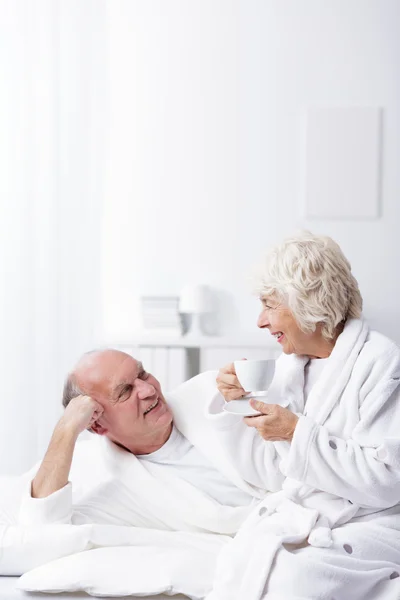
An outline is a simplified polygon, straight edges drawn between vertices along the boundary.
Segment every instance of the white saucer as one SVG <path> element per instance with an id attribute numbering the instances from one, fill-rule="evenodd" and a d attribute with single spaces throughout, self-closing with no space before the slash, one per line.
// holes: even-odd
<path id="1" fill-rule="evenodd" d="M 226 412 L 243 416 L 256 416 L 262 414 L 251 407 L 248 400 L 245 398 L 241 400 L 236 400 L 228 402 L 224 405 L 223 410 Z M 263 396 L 257 395 L 248 395 L 247 398 L 257 398 L 257 400 L 261 400 L 267 397 L 264 391 Z"/>

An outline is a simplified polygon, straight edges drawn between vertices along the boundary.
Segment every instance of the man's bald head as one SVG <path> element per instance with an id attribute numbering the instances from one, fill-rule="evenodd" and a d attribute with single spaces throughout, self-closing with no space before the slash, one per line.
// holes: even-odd
<path id="1" fill-rule="evenodd" d="M 113 349 L 104 349 L 100 350 L 92 350 L 83 354 L 71 372 L 67 376 L 64 386 L 62 402 L 65 409 L 74 397 L 81 395 L 90 395 L 92 389 L 101 386 L 110 380 L 115 369 L 126 359 L 133 359 L 130 355 L 121 351 Z M 137 361 L 140 367 L 142 365 Z"/>

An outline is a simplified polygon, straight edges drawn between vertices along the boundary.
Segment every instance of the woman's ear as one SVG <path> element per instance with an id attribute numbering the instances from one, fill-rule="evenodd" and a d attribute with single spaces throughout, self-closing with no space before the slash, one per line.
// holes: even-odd
<path id="1" fill-rule="evenodd" d="M 108 430 L 100 425 L 99 424 L 98 422 L 95 422 L 88 430 L 99 435 L 103 435 L 108 432 Z"/>

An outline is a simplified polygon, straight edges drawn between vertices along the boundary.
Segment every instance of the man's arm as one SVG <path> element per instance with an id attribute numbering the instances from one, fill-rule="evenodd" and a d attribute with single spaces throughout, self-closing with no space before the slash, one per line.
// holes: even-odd
<path id="1" fill-rule="evenodd" d="M 80 433 L 92 425 L 101 415 L 103 411 L 102 406 L 88 396 L 78 396 L 69 403 L 62 417 L 56 425 L 47 451 L 39 469 L 32 483 L 31 490 L 31 498 L 44 498 L 65 487 L 68 481 L 75 445 Z"/>

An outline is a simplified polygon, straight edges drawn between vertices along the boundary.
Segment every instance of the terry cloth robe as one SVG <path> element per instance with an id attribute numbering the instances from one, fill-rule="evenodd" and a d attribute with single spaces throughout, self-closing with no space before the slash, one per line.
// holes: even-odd
<path id="1" fill-rule="evenodd" d="M 82 524 L 89 523 L 132 526 L 162 530 L 204 532 L 234 535 L 255 504 L 265 496 L 267 491 L 280 489 L 283 478 L 278 469 L 263 474 L 261 487 L 252 484 L 251 467 L 248 478 L 243 470 L 238 468 L 230 453 L 230 447 L 215 428 L 206 413 L 206 406 L 216 395 L 216 372 L 208 372 L 192 379 L 178 387 L 175 392 L 166 397 L 173 411 L 175 424 L 194 446 L 209 459 L 212 465 L 241 490 L 247 492 L 254 500 L 251 506 L 234 507 L 221 504 L 162 465 L 140 460 L 104 437 L 93 434 L 89 440 L 78 443 L 74 453 L 69 484 L 47 498 L 33 499 L 30 494 L 31 482 L 39 465 L 25 475 L 25 486 L 16 524 L 23 526 L 33 526 L 55 524 Z M 231 433 L 236 438 L 236 432 Z"/>
<path id="2" fill-rule="evenodd" d="M 289 402 L 288 407 L 300 416 L 291 442 L 267 442 L 252 428 L 248 428 L 246 444 L 242 434 L 243 422 L 229 414 L 230 427 L 224 414 L 215 415 L 220 398 L 215 399 L 210 416 L 228 445 L 232 439 L 232 430 L 236 430 L 240 445 L 231 444 L 231 455 L 239 469 L 247 469 L 244 447 L 254 466 L 250 483 L 261 487 L 265 472 L 278 456 L 280 471 L 285 477 L 281 491 L 269 495 L 254 509 L 237 534 L 220 553 L 213 591 L 206 600 L 400 600 L 400 350 L 392 341 L 368 328 L 365 322 L 354 319 L 348 321 L 304 406 L 304 369 L 308 358 L 285 354 L 277 360 L 275 376 L 269 392 L 269 401 Z"/>
<path id="3" fill-rule="evenodd" d="M 74 565 L 81 565 L 79 554 L 84 550 L 86 564 L 91 564 L 89 553 L 104 549 L 113 556 L 114 545 L 120 558 L 119 572 L 124 581 L 129 580 L 129 593 L 143 594 L 140 582 L 145 578 L 146 593 L 157 593 L 160 577 L 146 580 L 146 573 L 155 566 L 151 552 L 158 557 L 167 552 L 168 560 L 162 562 L 161 573 L 171 592 L 172 583 L 181 571 L 182 553 L 189 564 L 200 565 L 188 582 L 184 572 L 180 592 L 200 599 L 199 593 L 191 594 L 194 588 L 205 590 L 201 597 L 211 590 L 217 555 L 221 547 L 229 541 L 251 511 L 251 506 L 238 507 L 222 505 L 163 465 L 139 460 L 104 437 L 92 435 L 88 441 L 78 443 L 75 449 L 69 484 L 47 498 L 33 500 L 30 495 L 31 482 L 38 466 L 20 478 L 0 480 L 0 575 L 19 575 L 40 565 L 45 565 L 38 582 L 34 571 L 20 582 L 21 589 L 43 591 L 54 589 L 54 571 L 45 567 L 47 562 L 74 554 Z M 211 463 L 216 469 L 257 503 L 266 496 L 266 489 L 279 490 L 283 477 L 277 467 L 264 472 L 262 488 L 252 485 L 252 466 L 249 461 L 249 478 L 236 464 L 228 444 L 207 416 L 206 409 L 216 395 L 216 371 L 199 375 L 179 387 L 166 398 L 173 410 L 175 425 Z M 57 568 L 63 569 L 62 583 L 56 581 L 55 587 L 58 591 L 71 589 L 67 566 L 62 563 Z M 110 579 L 106 589 L 118 594 L 120 582 Z M 96 575 L 89 565 L 88 581 Z M 232 435 L 237 441 L 237 433 L 232 429 Z M 141 576 L 136 580 L 137 571 Z"/>

